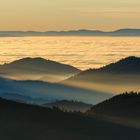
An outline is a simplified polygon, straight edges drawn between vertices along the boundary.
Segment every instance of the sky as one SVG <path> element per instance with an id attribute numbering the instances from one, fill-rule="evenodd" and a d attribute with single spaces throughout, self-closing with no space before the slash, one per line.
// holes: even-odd
<path id="1" fill-rule="evenodd" d="M 26 30 L 43 31 L 58 30 L 56 31 L 65 30 L 88 29 L 96 29 L 105 31 L 109 31 L 122 28 L 140 28 L 140 0 L 84 0 L 0 0 L 0 30 Z"/>

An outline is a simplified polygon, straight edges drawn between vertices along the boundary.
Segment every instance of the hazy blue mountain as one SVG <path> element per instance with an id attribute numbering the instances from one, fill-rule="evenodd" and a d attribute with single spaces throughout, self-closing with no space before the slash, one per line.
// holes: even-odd
<path id="1" fill-rule="evenodd" d="M 44 32 L 28 31 L 0 31 L 0 36 L 5 36 L 3 37 L 10 36 L 16 37 L 20 36 L 18 37 L 27 36 L 140 36 L 140 29 L 121 29 L 114 31 L 106 32 L 98 30 L 92 30 L 80 29 L 82 30 L 78 30 L 62 31 L 48 31 Z"/>
<path id="2" fill-rule="evenodd" d="M 70 100 L 72 101 L 66 100 L 60 100 L 62 101 L 57 101 L 52 103 L 44 104 L 44 106 L 52 108 L 54 107 L 58 107 L 60 109 L 68 111 L 76 111 L 85 112 L 91 108 L 93 106 L 91 104 L 87 104 L 82 102 L 74 101 Z"/>
<path id="3" fill-rule="evenodd" d="M 82 29 L 84 30 L 80 30 L 66 31 L 58 31 L 60 32 L 53 31 L 47 32 L 49 36 L 50 35 L 56 35 L 60 36 L 59 35 L 73 36 L 77 35 L 75 36 L 140 36 L 140 29 L 120 29 L 115 31 L 107 32 L 102 31 L 98 30 L 88 30 Z"/>
<path id="4" fill-rule="evenodd" d="M 63 112 L 55 108 L 54 109 L 50 109 L 37 106 L 28 105 L 14 102 L 6 100 L 0 99 L 0 134 L 0 139 L 3 140 L 47 140 L 59 140 L 57 139 L 64 140 L 118 140 L 133 140 L 131 139 L 139 140 L 140 136 L 139 131 L 140 129 L 132 127 L 119 124 L 116 122 L 110 122 L 107 120 L 103 120 L 93 116 L 94 117 L 89 117 L 85 115 L 79 114 L 69 113 Z"/>
<path id="5" fill-rule="evenodd" d="M 27 96 L 19 95 L 21 94 L 17 94 L 11 93 L 13 94 L 9 93 L 2 93 L 4 94 L 0 94 L 0 97 L 4 99 L 7 99 L 13 101 L 11 100 L 16 101 L 21 103 L 24 102 L 22 103 L 27 103 L 32 101 L 32 98 Z"/>
<path id="6" fill-rule="evenodd" d="M 24 95 L 17 93 L 16 94 L 12 92 L 10 93 L 5 93 L 1 94 L 0 92 L 0 97 L 4 99 L 7 99 L 12 101 L 16 101 L 16 102 L 29 104 L 42 105 L 49 102 L 47 99 L 37 98 L 32 98 L 32 97 L 28 95 L 26 95 L 22 94 Z"/>
<path id="7" fill-rule="evenodd" d="M 138 57 L 133 57 L 133 56 L 131 57 L 125 58 L 115 63 L 113 63 L 98 69 L 90 69 L 82 72 L 62 82 L 66 84 L 80 86 L 80 85 L 88 87 L 94 89 L 109 92 L 113 93 L 117 93 L 127 91 L 132 91 L 132 90 L 136 91 L 140 91 L 140 85 L 139 87 L 140 81 L 140 58 Z"/>
<path id="8" fill-rule="evenodd" d="M 119 35 L 126 36 L 124 35 L 128 36 L 126 35 L 130 36 L 134 36 L 132 35 L 137 36 L 138 35 L 139 37 L 140 33 L 140 29 L 121 29 L 117 30 L 111 33 L 115 35 Z"/>
<path id="9" fill-rule="evenodd" d="M 48 60 L 41 58 L 24 58 L 10 63 L 9 64 L 5 64 L 0 66 L 0 75 L 3 76 L 11 78 L 11 77 L 16 79 L 31 80 L 42 80 L 52 82 L 57 82 L 65 79 L 80 72 L 80 70 L 74 67 L 69 65 L 63 64 L 53 61 Z"/>
<path id="10" fill-rule="evenodd" d="M 4 78 L 0 78 L 0 95 L 2 95 L 7 94 L 7 93 L 12 95 L 13 93 L 14 95 L 16 94 L 24 96 L 29 97 L 36 101 L 39 100 L 46 100 L 46 102 L 53 102 L 57 100 L 64 100 L 64 99 L 68 100 L 72 100 L 81 101 L 87 103 L 91 103 L 95 104 L 100 102 L 112 96 L 104 92 L 100 92 L 95 90 L 90 90 L 82 88 L 70 86 L 68 85 L 56 84 L 44 82 L 38 81 L 18 81 Z"/>
<path id="11" fill-rule="evenodd" d="M 88 113 L 92 115 L 96 115 L 109 118 L 113 120 L 125 122 L 129 124 L 135 125 L 135 126 L 140 128 L 140 93 L 133 92 L 129 93 L 126 92 L 126 93 L 119 95 L 115 96 L 112 98 L 98 104 L 92 107 L 88 112 Z"/>

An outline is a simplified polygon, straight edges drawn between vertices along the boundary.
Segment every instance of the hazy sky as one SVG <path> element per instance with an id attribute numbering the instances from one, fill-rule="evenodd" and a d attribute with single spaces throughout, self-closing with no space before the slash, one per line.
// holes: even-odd
<path id="1" fill-rule="evenodd" d="M 53 30 L 60 30 L 81 29 L 94 29 L 109 30 L 113 30 L 119 28 L 140 28 L 140 0 L 0 0 L 0 30 L 36 30 L 40 31 Z"/>

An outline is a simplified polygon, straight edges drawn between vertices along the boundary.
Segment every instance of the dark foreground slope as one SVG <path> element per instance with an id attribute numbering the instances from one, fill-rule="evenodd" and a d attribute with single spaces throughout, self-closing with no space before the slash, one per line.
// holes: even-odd
<path id="1" fill-rule="evenodd" d="M 89 118 L 85 116 L 78 114 L 66 113 L 56 110 L 58 109 L 52 109 L 54 110 L 29 105 L 21 104 L 1 99 L 0 100 L 0 139 L 3 140 L 60 140 L 110 140 L 133 140 L 131 139 L 139 140 L 140 136 L 139 129 L 127 127 L 105 121 L 102 121 L 93 117 L 94 118 Z"/>
<path id="2" fill-rule="evenodd" d="M 139 127 L 140 129 L 140 93 L 133 93 L 135 92 L 127 93 L 126 91 L 126 93 L 119 95 L 116 96 L 112 98 L 94 106 L 88 111 L 89 114 L 94 115 L 100 116 L 112 119 L 120 122 L 120 121 L 129 125 L 134 125 L 132 126 Z"/>

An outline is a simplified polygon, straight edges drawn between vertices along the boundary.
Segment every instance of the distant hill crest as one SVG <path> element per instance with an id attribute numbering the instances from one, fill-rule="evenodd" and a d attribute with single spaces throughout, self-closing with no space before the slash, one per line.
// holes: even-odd
<path id="1" fill-rule="evenodd" d="M 41 80 L 49 82 L 58 82 L 65 79 L 70 77 L 80 72 L 81 72 L 81 70 L 70 65 L 59 63 L 55 61 L 47 60 L 43 58 L 39 57 L 35 58 L 26 57 L 28 58 L 25 58 L 11 62 L 12 63 L 5 64 L 0 66 L 0 72 L 1 76 L 7 77 L 9 78 L 14 77 L 23 80 Z"/>
<path id="2" fill-rule="evenodd" d="M 124 58 L 114 63 L 112 63 L 103 67 L 102 67 L 98 69 L 90 69 L 86 71 L 82 72 L 84 73 L 93 72 L 103 72 L 118 73 L 125 73 L 123 74 L 131 73 L 135 74 L 140 73 L 140 57 L 130 56 L 131 57 Z"/>

